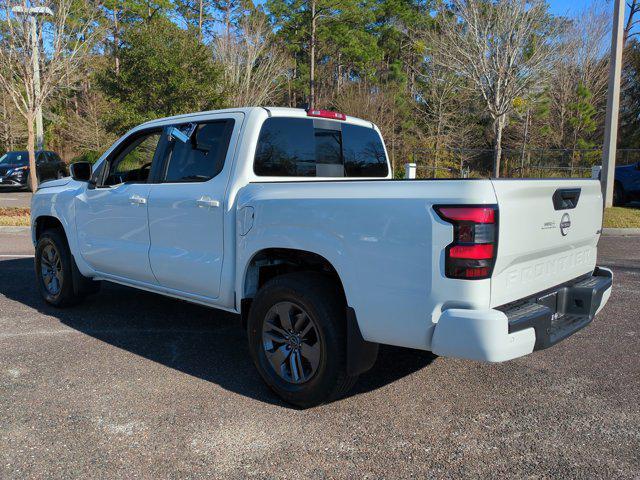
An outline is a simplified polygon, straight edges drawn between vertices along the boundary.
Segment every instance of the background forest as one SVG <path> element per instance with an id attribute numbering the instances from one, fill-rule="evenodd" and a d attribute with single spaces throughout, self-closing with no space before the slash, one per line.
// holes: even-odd
<path id="1" fill-rule="evenodd" d="M 381 128 L 397 175 L 407 161 L 418 161 L 423 176 L 496 173 L 515 176 L 526 174 L 526 165 L 570 165 L 578 175 L 599 161 L 604 125 L 612 3 L 598 0 L 572 18 L 554 16 L 544 2 L 503 1 L 373 0 L 270 0 L 256 5 L 249 0 L 67 0 L 21 1 L 26 5 L 47 5 L 55 11 L 55 18 L 41 20 L 39 43 L 46 92 L 29 96 L 29 74 L 20 75 L 20 46 L 14 45 L 16 16 L 8 10 L 15 2 L 4 0 L 7 8 L 0 15 L 0 89 L 0 152 L 25 148 L 33 113 L 39 97 L 44 116 L 45 144 L 68 161 L 80 158 L 94 160 L 119 136 L 138 123 L 159 117 L 194 111 L 238 106 L 269 105 L 333 109 L 374 121 Z M 632 0 L 626 31 L 619 142 L 620 149 L 640 148 L 640 43 L 633 24 L 640 18 L 638 0 Z M 635 151 L 619 154 L 619 162 L 640 160 Z M 500 149 L 502 162 L 495 164 L 496 149 Z"/>

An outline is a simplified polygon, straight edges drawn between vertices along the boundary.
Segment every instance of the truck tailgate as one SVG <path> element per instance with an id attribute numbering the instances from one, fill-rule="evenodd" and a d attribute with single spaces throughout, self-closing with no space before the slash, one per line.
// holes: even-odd
<path id="1" fill-rule="evenodd" d="M 602 201 L 600 183 L 595 180 L 493 180 L 499 211 L 499 229 L 497 255 L 491 283 L 491 306 L 496 307 L 543 291 L 590 272 L 595 268 L 597 248 L 602 222 Z"/>

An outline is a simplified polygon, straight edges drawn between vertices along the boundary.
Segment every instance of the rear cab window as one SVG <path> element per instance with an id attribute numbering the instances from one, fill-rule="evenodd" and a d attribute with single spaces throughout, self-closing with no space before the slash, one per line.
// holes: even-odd
<path id="1" fill-rule="evenodd" d="M 372 128 L 323 119 L 273 117 L 265 121 L 260 132 L 254 162 L 254 171 L 256 175 L 270 177 L 318 177 L 331 178 L 386 177 L 388 173 L 388 166 L 384 148 L 380 135 Z"/>

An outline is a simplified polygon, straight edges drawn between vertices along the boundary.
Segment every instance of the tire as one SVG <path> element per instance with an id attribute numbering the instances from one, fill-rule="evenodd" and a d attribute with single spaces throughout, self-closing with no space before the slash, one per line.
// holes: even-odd
<path id="1" fill-rule="evenodd" d="M 613 206 L 621 206 L 627 204 L 627 198 L 623 186 L 618 182 L 614 182 Z"/>
<path id="2" fill-rule="evenodd" d="M 248 338 L 250 351 L 255 365 L 263 379 L 276 394 L 287 402 L 301 408 L 311 407 L 337 399 L 346 394 L 357 380 L 357 376 L 349 376 L 346 372 L 346 323 L 344 298 L 332 279 L 314 272 L 301 272 L 278 276 L 267 282 L 259 291 L 252 304 L 248 320 Z M 288 315 L 295 333 L 286 341 L 276 329 L 283 327 L 280 321 Z M 286 358 L 278 371 L 274 366 L 281 358 Z"/>
<path id="3" fill-rule="evenodd" d="M 73 277 L 73 258 L 70 252 L 66 238 L 59 229 L 51 229 L 45 231 L 37 241 L 35 256 L 35 271 L 38 288 L 45 301 L 55 307 L 65 307 L 77 304 L 83 300 L 85 295 L 74 290 Z"/>

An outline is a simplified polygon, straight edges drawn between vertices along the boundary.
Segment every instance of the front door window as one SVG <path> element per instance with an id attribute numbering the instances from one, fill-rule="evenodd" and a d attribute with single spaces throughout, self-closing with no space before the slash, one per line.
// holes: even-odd
<path id="1" fill-rule="evenodd" d="M 147 183 L 148 181 L 154 156 L 161 136 L 161 132 L 157 131 L 145 134 L 135 138 L 120 151 L 113 160 L 109 162 L 107 174 L 103 186 L 111 186 L 123 183 Z"/>

